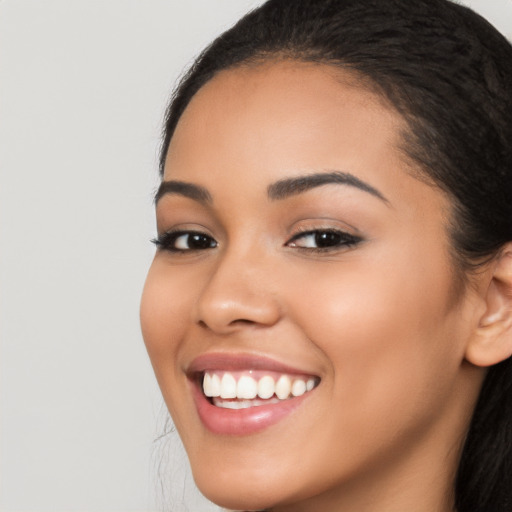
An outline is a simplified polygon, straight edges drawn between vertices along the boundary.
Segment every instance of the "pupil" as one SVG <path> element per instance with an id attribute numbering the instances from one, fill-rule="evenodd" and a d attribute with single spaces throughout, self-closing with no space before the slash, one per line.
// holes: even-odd
<path id="1" fill-rule="evenodd" d="M 195 234 L 190 236 L 189 246 L 192 248 L 197 249 L 204 249 L 209 248 L 212 246 L 209 238 L 203 235 L 199 234 Z"/>
<path id="2" fill-rule="evenodd" d="M 338 244 L 340 240 L 339 241 L 340 236 L 336 233 L 328 232 L 324 232 L 315 234 L 315 244 L 319 247 L 330 247 Z"/>

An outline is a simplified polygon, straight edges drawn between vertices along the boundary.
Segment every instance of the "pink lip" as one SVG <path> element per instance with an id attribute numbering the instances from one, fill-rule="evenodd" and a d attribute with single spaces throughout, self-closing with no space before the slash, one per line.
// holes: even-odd
<path id="1" fill-rule="evenodd" d="M 200 418 L 205 427 L 215 434 L 239 436 L 257 433 L 277 423 L 285 418 L 300 406 L 315 390 L 299 397 L 291 398 L 276 403 L 235 410 L 218 407 L 214 406 L 204 395 L 198 378 L 197 374 L 206 370 L 264 370 L 283 373 L 306 375 L 310 372 L 290 367 L 268 358 L 243 354 L 230 354 L 215 353 L 203 355 L 195 359 L 189 367 L 187 372 L 190 376 L 194 401 Z"/>
<path id="2" fill-rule="evenodd" d="M 193 388 L 194 401 L 196 405 L 199 417 L 207 429 L 216 434 L 237 436 L 253 434 L 262 430 L 278 422 L 287 416 L 298 407 L 313 391 L 299 397 L 287 399 L 277 403 L 236 410 L 216 407 L 206 398 L 198 385 L 194 383 Z"/>
<path id="3" fill-rule="evenodd" d="M 224 370 L 231 371 L 254 370 L 264 370 L 290 374 L 307 375 L 312 375 L 311 372 L 301 369 L 294 368 L 267 357 L 244 354 L 211 353 L 204 354 L 194 359 L 187 369 L 188 374 L 203 372 L 207 370 Z"/>

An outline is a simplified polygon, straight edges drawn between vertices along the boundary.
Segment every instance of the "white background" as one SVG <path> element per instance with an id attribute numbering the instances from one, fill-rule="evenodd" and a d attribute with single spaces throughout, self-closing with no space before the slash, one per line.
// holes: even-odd
<path id="1" fill-rule="evenodd" d="M 203 46 L 260 0 L 0 0 L 0 262 L 1 349 L 0 372 L 0 478 L 0 512 L 123 512 L 156 510 L 166 500 L 174 512 L 218 510 L 196 496 L 176 434 L 165 437 L 168 441 L 152 442 L 164 429 L 165 415 L 140 335 L 138 320 L 139 295 L 153 252 L 148 241 L 154 234 L 151 197 L 157 184 L 157 155 L 163 110 L 177 76 Z M 512 39 L 512 0 L 476 0 L 465 2 L 482 13 Z M 171 489 L 161 495 L 158 465 L 165 486 Z M 170 450 L 170 462 L 160 463 L 165 451 Z"/>

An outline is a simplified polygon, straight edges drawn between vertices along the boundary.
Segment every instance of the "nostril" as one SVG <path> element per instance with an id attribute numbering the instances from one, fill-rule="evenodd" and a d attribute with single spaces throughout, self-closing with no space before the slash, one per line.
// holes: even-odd
<path id="1" fill-rule="evenodd" d="M 238 325 L 236 324 L 249 325 L 254 324 L 255 322 L 245 319 L 237 319 L 230 322 L 231 325 Z"/>
<path id="2" fill-rule="evenodd" d="M 247 319 L 236 319 L 229 322 L 228 326 L 243 326 L 247 325 L 247 326 L 255 324 L 255 322 Z M 203 320 L 198 320 L 198 324 L 200 327 L 205 329 L 209 329 L 209 327 L 207 323 Z"/>

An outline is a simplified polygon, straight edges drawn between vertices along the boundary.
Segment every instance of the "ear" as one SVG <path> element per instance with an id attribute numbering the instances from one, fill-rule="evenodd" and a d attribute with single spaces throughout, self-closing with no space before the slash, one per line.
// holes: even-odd
<path id="1" fill-rule="evenodd" d="M 466 349 L 466 359 L 471 363 L 477 366 L 485 367 L 494 365 L 506 359 L 512 355 L 512 243 L 508 243 L 502 250 L 496 260 L 493 261 L 491 268 L 492 273 L 490 281 L 486 287 L 484 299 L 486 307 L 485 311 L 481 317 L 479 323 L 470 340 Z"/>

